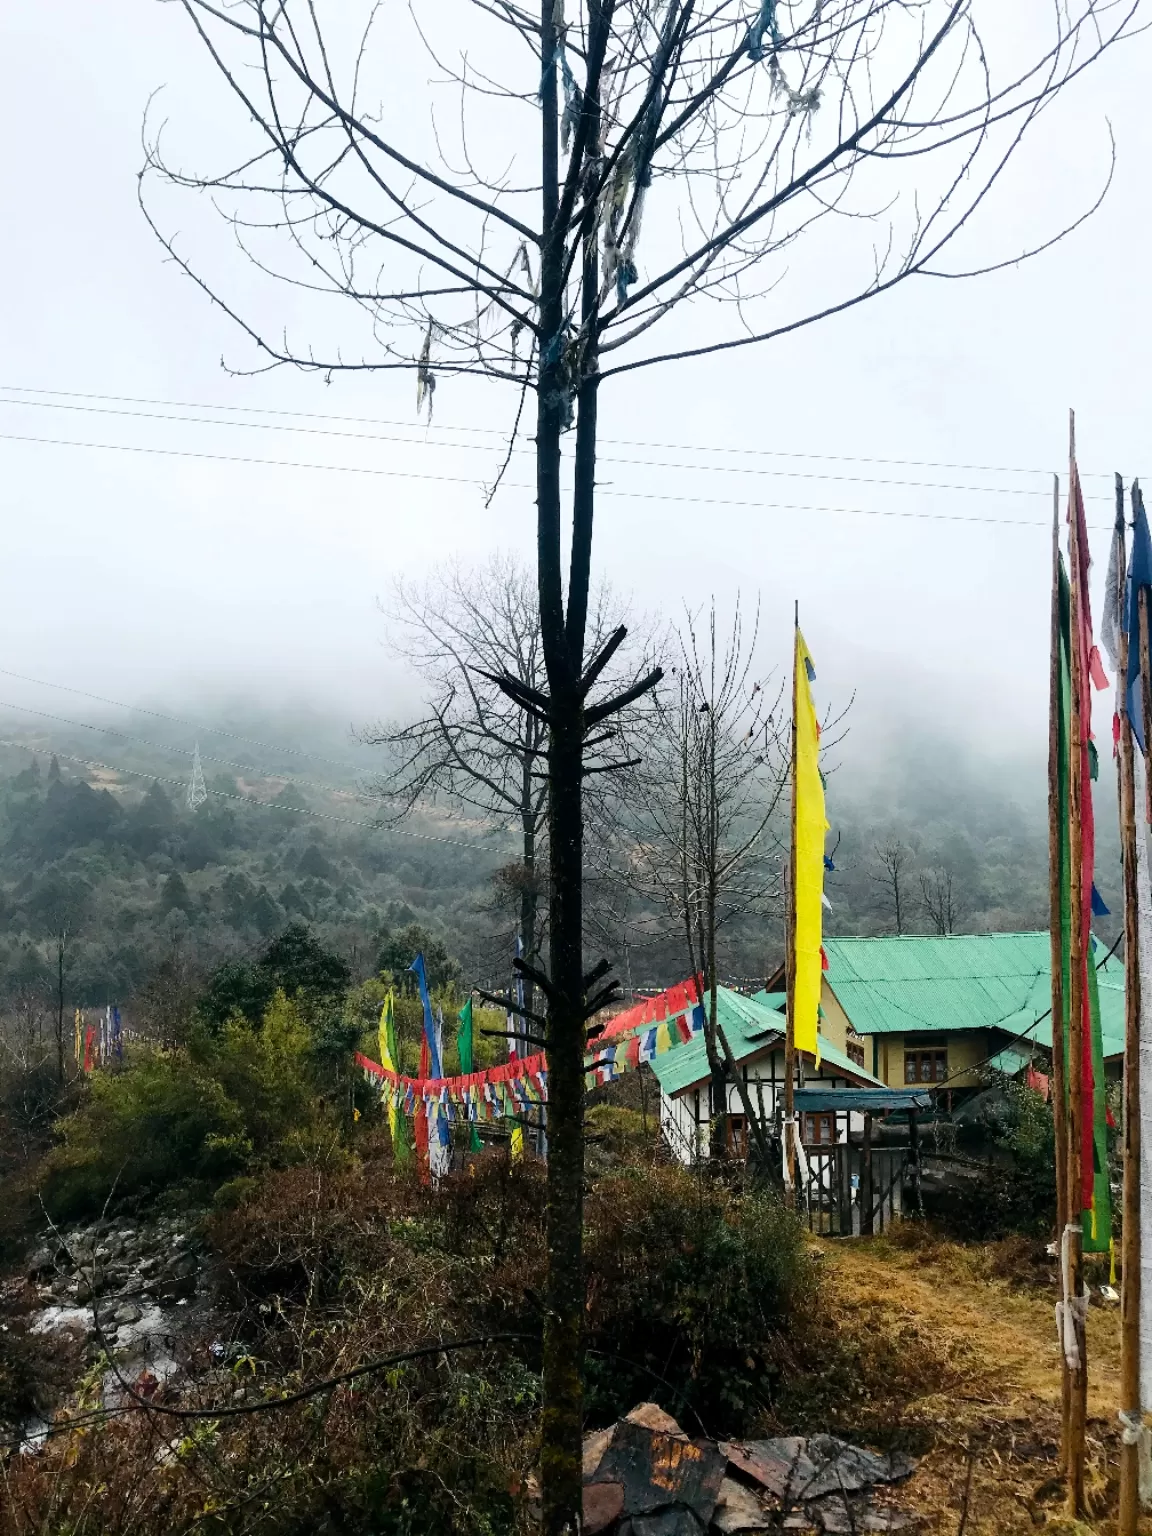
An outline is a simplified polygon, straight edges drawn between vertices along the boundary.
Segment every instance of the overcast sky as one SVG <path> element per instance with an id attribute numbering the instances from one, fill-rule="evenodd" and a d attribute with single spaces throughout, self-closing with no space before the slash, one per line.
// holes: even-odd
<path id="1" fill-rule="evenodd" d="M 441 380 L 432 429 L 418 422 L 410 376 L 229 378 L 219 360 L 249 360 L 236 330 L 164 258 L 136 206 L 142 117 L 152 91 L 183 153 L 202 129 L 214 152 L 229 141 L 226 120 L 205 111 L 217 88 L 179 7 L 145 0 L 45 0 L 0 11 L 5 196 L 0 433 L 5 539 L 0 561 L 0 666 L 117 698 L 195 703 L 220 691 L 318 703 L 360 721 L 403 703 L 405 685 L 387 659 L 377 604 L 396 572 L 420 574 L 449 553 L 477 560 L 496 547 L 532 555 L 531 459 L 519 458 L 491 511 L 478 488 L 500 462 L 500 439 L 462 430 L 504 424 L 515 401 L 495 389 Z M 1149 39 L 1141 37 L 1106 57 L 1045 119 L 1012 182 L 965 248 L 966 260 L 996 259 L 1049 234 L 1093 199 L 1107 168 L 1109 118 L 1119 154 L 1115 181 L 1102 211 L 1057 249 L 1022 267 L 968 283 L 921 281 L 785 342 L 607 385 L 601 407 L 604 450 L 596 567 L 644 609 L 760 596 L 768 652 L 786 664 L 793 598 L 828 695 L 858 690 L 858 738 L 894 732 L 912 715 L 1026 755 L 1044 749 L 1051 470 L 1066 469 L 1068 406 L 1075 405 L 1098 567 L 1105 564 L 1111 471 L 1138 474 L 1147 457 Z M 108 414 L 112 401 L 19 393 L 32 390 L 369 418 L 377 427 L 293 418 L 296 427 L 391 435 L 389 442 Z M 12 435 L 383 470 L 367 475 L 12 441 Z M 219 271 L 235 295 L 265 308 L 279 301 L 238 251 L 225 251 Z M 212 213 L 191 197 L 164 210 L 194 241 Z M 852 514 L 834 508 L 1005 519 L 981 524 Z M 3 678 L 0 699 L 51 706 L 52 694 Z M 404 76 L 418 111 L 429 66 L 414 56 Z"/>

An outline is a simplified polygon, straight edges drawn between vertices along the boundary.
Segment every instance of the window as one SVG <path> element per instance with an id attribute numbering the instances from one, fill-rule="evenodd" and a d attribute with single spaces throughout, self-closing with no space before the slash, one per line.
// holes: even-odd
<path id="1" fill-rule="evenodd" d="M 727 1134 L 726 1138 L 728 1155 L 734 1159 L 745 1159 L 747 1155 L 747 1129 L 745 1117 L 741 1115 L 729 1115 L 727 1121 Z"/>
<path id="2" fill-rule="evenodd" d="M 904 1057 L 905 1067 L 904 1078 L 905 1084 L 912 1085 L 943 1082 L 948 1076 L 946 1049 L 925 1049 L 907 1050 Z"/>
<path id="3" fill-rule="evenodd" d="M 802 1135 L 804 1143 L 811 1146 L 831 1146 L 836 1142 L 835 1114 L 829 1112 L 803 1114 Z"/>
<path id="4" fill-rule="evenodd" d="M 853 1062 L 862 1068 L 865 1064 L 865 1049 L 862 1041 L 847 1040 L 846 1045 L 846 1055 Z"/>

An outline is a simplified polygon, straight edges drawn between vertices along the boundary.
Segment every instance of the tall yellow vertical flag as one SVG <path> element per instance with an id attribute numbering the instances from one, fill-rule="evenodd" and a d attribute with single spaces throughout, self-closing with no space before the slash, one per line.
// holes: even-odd
<path id="1" fill-rule="evenodd" d="M 812 1053 L 819 1066 L 818 1014 L 822 975 L 822 910 L 825 834 L 828 828 L 825 811 L 824 786 L 819 767 L 819 729 L 810 686 L 816 672 L 801 632 L 795 629 L 795 756 L 793 766 L 794 824 L 794 937 L 793 1036 L 796 1049 Z"/>
<path id="2" fill-rule="evenodd" d="M 395 1030 L 394 995 L 390 989 L 383 1005 L 379 1025 L 379 1046 L 381 1065 L 390 1072 L 399 1073 L 400 1069 Z M 389 1125 L 395 1163 L 407 1163 L 409 1151 L 407 1127 L 403 1113 L 396 1103 L 394 1095 L 389 1091 L 387 1103 Z"/>

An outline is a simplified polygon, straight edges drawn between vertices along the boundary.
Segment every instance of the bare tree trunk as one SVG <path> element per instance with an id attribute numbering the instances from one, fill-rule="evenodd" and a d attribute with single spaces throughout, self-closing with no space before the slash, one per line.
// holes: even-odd
<path id="1" fill-rule="evenodd" d="M 540 281 L 540 351 L 537 418 L 538 574 L 542 646 L 549 685 L 548 786 L 549 856 L 549 1146 L 546 1222 L 549 1259 L 542 1361 L 541 1471 L 543 1536 L 575 1536 L 582 1504 L 583 1236 L 583 1098 L 582 839 L 583 703 L 579 675 L 587 597 L 587 572 L 578 580 L 577 550 L 591 554 L 591 487 L 578 483 L 573 516 L 582 533 L 573 532 L 568 624 L 565 620 L 561 563 L 561 438 L 568 401 L 564 354 L 563 276 L 564 232 L 559 229 L 557 57 L 556 8 L 552 0 L 541 0 L 542 229 Z M 595 458 L 594 403 L 578 422 L 584 461 Z"/>
<path id="2" fill-rule="evenodd" d="M 539 964 L 537 929 L 538 900 L 536 862 L 536 818 L 529 808 L 528 796 L 531 791 L 531 758 L 526 758 L 524 770 L 525 788 L 525 809 L 522 816 L 522 839 L 523 865 L 520 901 L 520 932 L 525 959 L 535 968 Z M 530 978 L 523 978 L 526 1019 L 535 1011 L 534 986 Z"/>

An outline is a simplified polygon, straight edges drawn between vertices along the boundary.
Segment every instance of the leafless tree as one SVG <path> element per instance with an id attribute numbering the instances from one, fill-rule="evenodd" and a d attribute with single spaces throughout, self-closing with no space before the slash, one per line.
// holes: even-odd
<path id="1" fill-rule="evenodd" d="M 547 688 L 535 575 L 511 557 L 498 554 L 478 568 L 454 561 L 441 567 L 423 585 L 397 579 L 388 608 L 390 643 L 423 680 L 423 712 L 415 721 L 385 721 L 360 733 L 362 741 L 386 749 L 386 766 L 369 787 L 391 806 L 396 821 L 439 799 L 494 823 L 515 827 L 520 856 L 497 872 L 498 897 L 515 904 L 526 959 L 534 969 L 541 964 L 541 895 L 547 893 L 547 724 L 509 699 L 500 679 L 513 676 L 523 688 L 536 691 Z M 589 649 L 595 655 L 619 626 L 622 613 L 610 590 L 601 586 L 593 592 L 589 620 Z M 643 674 L 645 661 L 627 671 L 624 647 L 615 656 L 612 673 L 621 687 Z M 529 982 L 525 1005 L 531 1014 L 535 1002 Z M 605 733 L 604 747 L 619 744 L 615 734 Z M 618 751 L 604 763 L 622 760 Z"/>
<path id="2" fill-rule="evenodd" d="M 689 615 L 679 637 L 679 655 L 670 684 L 659 693 L 652 749 L 620 782 L 621 797 L 632 813 L 623 868 L 632 886 L 660 904 L 680 930 L 691 975 L 702 974 L 709 997 L 705 1015 L 705 1039 L 711 1077 L 712 1152 L 723 1156 L 727 1071 L 717 1032 L 717 936 L 724 923 L 764 907 L 779 891 L 781 841 L 770 834 L 789 775 L 789 725 L 781 683 L 757 672 L 758 615 L 748 631 L 738 604 L 727 634 L 719 633 L 714 602 L 703 616 Z"/>
<path id="3" fill-rule="evenodd" d="M 512 0 L 449 0 L 437 7 L 326 6 L 322 0 L 177 0 L 235 101 L 238 148 L 230 164 L 198 172 L 167 156 L 149 129 L 143 177 L 210 194 L 242 246 L 269 275 L 347 303 L 321 320 L 321 337 L 288 338 L 281 323 L 241 313 L 242 300 L 163 232 L 169 220 L 146 194 L 142 205 L 171 257 L 248 335 L 261 368 L 290 364 L 330 378 L 335 372 L 410 369 L 428 406 L 439 377 L 471 375 L 508 384 L 518 423 L 528 394 L 534 396 L 538 589 L 546 688 L 503 679 L 505 692 L 546 729 L 549 794 L 549 968 L 533 977 L 547 998 L 550 1062 L 549 1257 L 542 1424 L 543 1522 L 548 1536 L 577 1528 L 580 1510 L 583 1127 L 585 1021 L 605 997 L 605 965 L 583 969 L 582 859 L 587 752 L 624 699 L 595 693 L 617 637 L 589 661 L 587 638 L 600 388 L 660 363 L 759 344 L 871 299 L 913 276 L 959 277 L 994 268 L 1051 245 L 1061 232 L 1040 236 L 1034 247 L 948 261 L 947 248 L 989 201 L 1021 140 L 1062 89 L 1134 26 L 1139 0 L 1066 0 L 1025 28 L 973 0 L 591 0 L 568 15 L 563 0 L 543 0 L 535 14 Z M 450 102 L 453 116 L 412 112 L 413 44 L 425 46 L 438 74 L 430 93 Z M 571 523 L 565 538 L 562 440 L 573 424 Z M 698 319 L 702 299 L 718 301 L 707 330 Z M 361 335 L 346 334 L 342 314 L 362 319 Z M 771 289 L 767 318 L 756 302 Z"/>
<path id="4" fill-rule="evenodd" d="M 879 867 L 872 874 L 873 881 L 881 888 L 883 900 L 894 922 L 897 935 L 903 934 L 907 909 L 907 882 L 912 851 L 897 838 L 890 837 L 882 845 L 876 844 L 874 851 Z"/>
<path id="5" fill-rule="evenodd" d="M 547 687 L 534 574 L 511 557 L 497 554 L 477 569 L 454 561 L 441 567 L 423 585 L 397 579 L 387 611 L 391 649 L 410 663 L 423 682 L 424 711 L 415 721 L 384 721 L 360 733 L 362 741 L 386 749 L 386 766 L 369 785 L 399 820 L 437 799 L 516 828 L 521 857 L 498 873 L 502 888 L 516 896 L 526 956 L 535 965 L 539 960 L 539 895 L 547 864 L 547 726 L 512 702 L 498 681 L 507 674 L 532 691 Z M 620 620 L 609 592 L 598 591 L 589 625 L 593 649 L 597 651 Z"/>
<path id="6" fill-rule="evenodd" d="M 919 880 L 923 902 L 934 931 L 938 936 L 947 936 L 954 932 L 959 913 L 954 887 L 954 874 L 949 868 L 939 866 L 920 874 Z"/>

